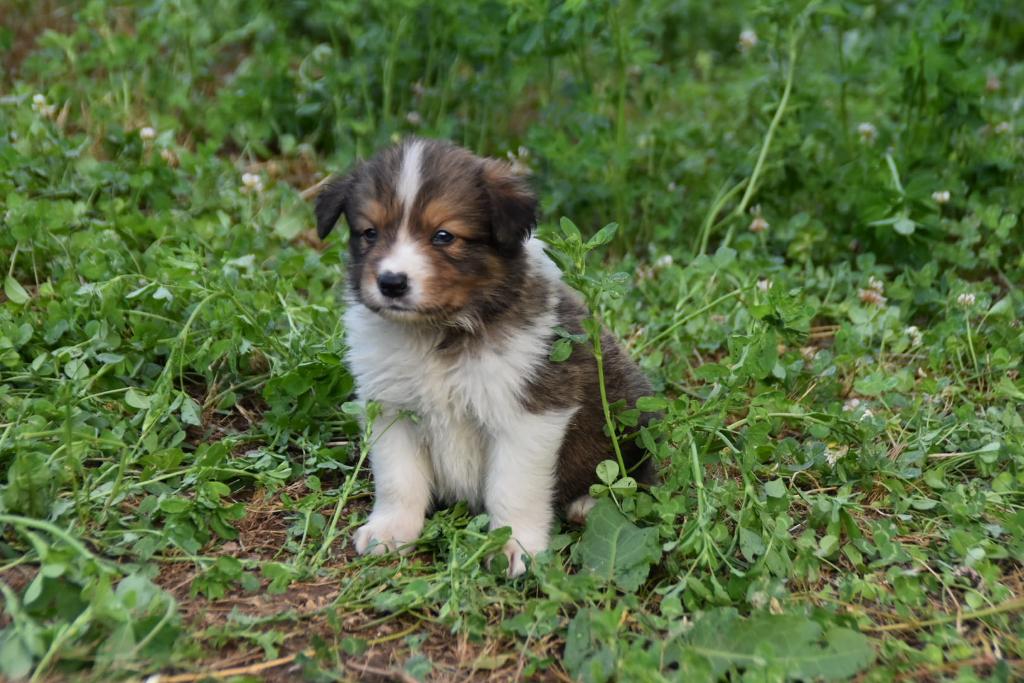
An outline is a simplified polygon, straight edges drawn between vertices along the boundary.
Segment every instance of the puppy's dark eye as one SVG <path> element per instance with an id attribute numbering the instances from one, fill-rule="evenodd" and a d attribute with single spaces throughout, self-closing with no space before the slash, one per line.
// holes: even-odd
<path id="1" fill-rule="evenodd" d="M 378 233 L 376 229 L 370 228 L 371 229 L 364 230 L 361 235 L 366 242 L 371 244 L 375 242 L 378 236 Z"/>
<path id="2" fill-rule="evenodd" d="M 455 240 L 455 236 L 451 233 L 445 230 L 437 230 L 432 237 L 432 243 L 435 245 L 445 245 L 450 244 Z"/>

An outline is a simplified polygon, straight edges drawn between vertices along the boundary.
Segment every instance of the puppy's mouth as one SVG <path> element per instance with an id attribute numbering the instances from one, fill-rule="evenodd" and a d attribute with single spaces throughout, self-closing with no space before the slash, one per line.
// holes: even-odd
<path id="1" fill-rule="evenodd" d="M 438 307 L 417 307 L 390 302 L 384 303 L 369 301 L 362 301 L 363 305 L 374 313 L 386 319 L 403 323 L 432 325 L 445 327 L 453 324 L 453 320 L 458 320 L 458 313 Z"/>
<path id="2" fill-rule="evenodd" d="M 375 313 L 389 319 L 404 322 L 428 321 L 436 318 L 436 312 L 426 311 L 419 308 L 399 303 L 389 303 L 364 302 L 365 306 Z"/>

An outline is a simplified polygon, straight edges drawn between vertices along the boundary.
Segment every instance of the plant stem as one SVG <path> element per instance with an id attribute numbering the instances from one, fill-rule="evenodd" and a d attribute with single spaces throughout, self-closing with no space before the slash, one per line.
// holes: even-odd
<path id="1" fill-rule="evenodd" d="M 635 354 L 640 355 L 647 348 L 661 341 L 683 325 L 726 300 L 739 295 L 747 288 L 738 288 L 730 292 L 717 298 L 713 301 L 674 322 L 667 328 L 654 337 L 640 345 L 635 350 Z"/>
<path id="2" fill-rule="evenodd" d="M 85 608 L 71 624 L 63 628 L 59 628 L 57 634 L 31 676 L 30 683 L 38 681 L 65 643 L 71 638 L 86 624 L 93 618 L 93 610 L 91 604 Z"/>
<path id="3" fill-rule="evenodd" d="M 746 210 L 756 190 L 772 140 L 784 114 L 792 88 L 797 58 L 797 44 L 801 31 L 794 28 L 790 40 L 788 53 L 789 61 L 783 94 L 764 138 L 759 154 L 742 199 L 732 213 L 733 217 L 742 215 Z M 731 240 L 735 226 L 735 222 L 730 225 L 721 246 L 727 246 Z"/>
<path id="4" fill-rule="evenodd" d="M 970 319 L 968 315 L 965 320 L 967 336 L 968 347 L 971 357 L 973 366 L 976 373 L 980 374 L 976 353 L 974 347 Z"/>
<path id="5" fill-rule="evenodd" d="M 861 630 L 871 632 L 888 632 L 910 630 L 916 630 L 924 627 L 941 625 L 958 621 L 980 619 L 984 617 L 1015 611 L 1024 610 L 1024 596 L 1005 601 L 1001 604 L 970 612 L 942 615 L 944 616 L 919 621 L 915 620 L 899 623 L 865 627 Z"/>
<path id="6" fill-rule="evenodd" d="M 27 527 L 46 532 L 58 538 L 63 541 L 85 559 L 92 560 L 103 566 L 102 560 L 66 531 L 47 521 L 23 517 L 18 515 L 0 514 L 0 524 L 9 524 L 15 527 Z"/>
<path id="7" fill-rule="evenodd" d="M 621 476 L 626 476 L 627 472 L 618 439 L 608 400 L 604 372 L 601 339 L 602 326 L 595 320 L 595 330 L 593 334 L 593 344 L 594 354 L 597 366 L 599 389 L 603 412 L 606 424 L 613 447 Z"/>
<path id="8" fill-rule="evenodd" d="M 372 447 L 371 439 L 373 426 L 373 419 L 368 419 L 360 445 L 359 457 L 353 470 L 348 477 L 340 494 L 328 529 L 324 536 L 324 540 L 311 560 L 311 565 L 315 568 L 320 566 L 323 562 L 327 553 L 337 537 L 336 529 L 342 512 L 346 506 L 359 473 Z M 383 430 L 386 431 L 399 418 L 397 417 Z"/>

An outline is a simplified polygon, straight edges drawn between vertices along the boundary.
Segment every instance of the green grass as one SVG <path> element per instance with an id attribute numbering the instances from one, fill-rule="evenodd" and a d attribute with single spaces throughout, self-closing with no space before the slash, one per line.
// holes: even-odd
<path id="1" fill-rule="evenodd" d="M 149 0 L 131 3 L 14 0 L 0 20 L 0 486 L 0 677 L 95 681 L 228 670 L 270 679 L 567 680 L 1014 680 L 1024 658 L 1024 328 L 1024 118 L 1024 9 L 1015 2 L 727 2 L 498 0 L 482 3 Z M 321 246 L 301 190 L 405 133 L 447 137 L 488 155 L 512 155 L 534 171 L 548 237 L 566 254 L 567 275 L 652 377 L 663 420 L 635 433 L 635 414 L 612 406 L 607 417 L 621 438 L 639 438 L 658 462 L 663 484 L 638 493 L 610 461 L 600 469 L 602 502 L 584 529 L 564 525 L 522 579 L 511 581 L 483 562 L 505 539 L 461 505 L 435 514 L 410 557 L 356 558 L 348 542 L 372 500 L 364 434 L 345 364 L 341 317 L 344 232 Z M 586 260 L 582 243 L 611 221 L 621 227 L 596 239 Z"/>

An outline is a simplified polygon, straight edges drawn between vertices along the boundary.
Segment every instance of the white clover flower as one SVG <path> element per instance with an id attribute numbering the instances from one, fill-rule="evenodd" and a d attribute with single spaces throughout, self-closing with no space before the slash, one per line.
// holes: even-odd
<path id="1" fill-rule="evenodd" d="M 657 259 L 654 263 L 655 268 L 666 268 L 672 266 L 674 262 L 673 258 L 671 254 L 664 254 Z"/>
<path id="2" fill-rule="evenodd" d="M 420 113 L 416 111 L 410 111 L 405 117 L 407 122 L 412 125 L 418 127 L 424 122 Z"/>
<path id="3" fill-rule="evenodd" d="M 139 134 L 140 138 L 144 141 L 151 141 L 155 139 L 157 134 L 155 128 L 147 126 L 140 129 Z"/>
<path id="4" fill-rule="evenodd" d="M 911 325 L 906 328 L 905 332 L 910 340 L 910 345 L 913 349 L 922 345 L 922 334 L 918 327 Z"/>
<path id="5" fill-rule="evenodd" d="M 521 145 L 515 151 L 509 150 L 505 154 L 511 164 L 513 172 L 520 174 L 529 174 L 531 169 L 527 161 L 531 155 L 530 150 L 526 147 Z"/>
<path id="6" fill-rule="evenodd" d="M 944 190 L 940 191 L 932 192 L 931 198 L 937 203 L 941 205 L 948 203 L 950 201 L 951 195 L 948 190 Z"/>
<path id="7" fill-rule="evenodd" d="M 841 446 L 837 448 L 833 448 L 834 444 L 830 444 L 826 447 L 825 454 L 826 460 L 830 467 L 835 467 L 836 463 L 847 454 L 849 450 L 849 446 Z"/>
<path id="8" fill-rule="evenodd" d="M 259 193 L 263 191 L 264 187 L 262 178 L 258 174 L 250 173 L 244 173 L 242 176 L 242 193 Z"/>
<path id="9" fill-rule="evenodd" d="M 56 105 L 48 104 L 46 97 L 42 94 L 38 93 L 32 97 L 32 108 L 39 114 L 47 118 L 52 118 L 56 111 Z"/>
<path id="10" fill-rule="evenodd" d="M 677 188 L 675 181 L 669 181 L 666 186 L 666 190 L 669 192 L 674 192 Z"/>
<path id="11" fill-rule="evenodd" d="M 762 233 L 768 230 L 770 226 L 767 220 L 758 214 L 759 215 L 755 215 L 749 226 L 749 230 L 757 234 Z"/>
<path id="12" fill-rule="evenodd" d="M 884 293 L 884 283 L 879 279 L 873 276 L 869 276 L 868 286 L 869 288 L 876 291 L 880 293 Z"/>
<path id="13" fill-rule="evenodd" d="M 878 134 L 877 128 L 871 122 L 863 122 L 858 125 L 857 130 L 859 136 L 862 143 L 868 144 L 872 144 L 876 141 Z"/>
<path id="14" fill-rule="evenodd" d="M 987 78 L 985 87 L 988 92 L 993 93 L 999 91 L 1001 88 L 1001 82 L 998 76 L 994 74 L 989 74 Z"/>
<path id="15" fill-rule="evenodd" d="M 961 306 L 965 308 L 971 307 L 975 304 L 976 300 L 976 296 L 972 293 L 967 292 L 960 294 L 957 298 L 957 303 Z"/>
<path id="16" fill-rule="evenodd" d="M 160 150 L 160 155 L 163 160 L 170 166 L 177 167 L 179 163 L 179 159 L 173 150 L 166 148 Z"/>
<path id="17" fill-rule="evenodd" d="M 877 306 L 882 306 L 887 302 L 887 298 L 878 291 L 877 290 L 868 288 L 869 289 L 858 289 L 858 298 L 864 303 Z"/>
<path id="18" fill-rule="evenodd" d="M 762 292 L 767 292 L 772 288 L 774 283 L 770 279 L 766 278 L 759 278 L 756 284 L 757 288 Z"/>
<path id="19" fill-rule="evenodd" d="M 861 400 L 855 397 L 851 397 L 844 402 L 843 408 L 844 412 L 852 412 L 858 408 L 861 404 Z"/>
<path id="20" fill-rule="evenodd" d="M 745 29 L 740 34 L 738 42 L 738 48 L 743 54 L 747 53 L 759 44 L 759 39 L 755 31 L 751 29 Z"/>
<path id="21" fill-rule="evenodd" d="M 997 134 L 1006 134 L 1012 131 L 1011 123 L 1007 121 L 1003 121 L 994 128 L 994 132 Z"/>

